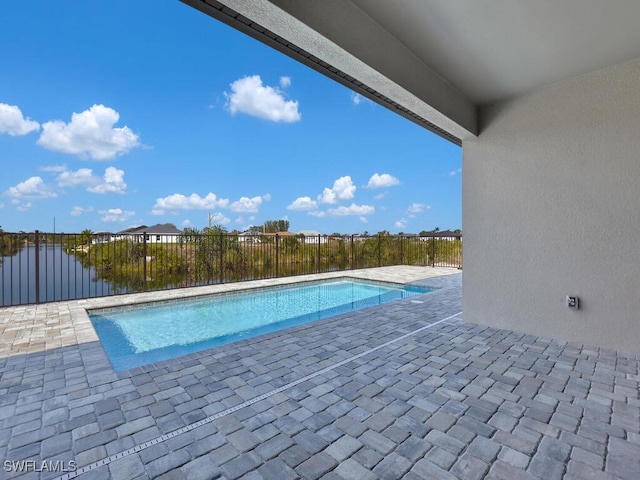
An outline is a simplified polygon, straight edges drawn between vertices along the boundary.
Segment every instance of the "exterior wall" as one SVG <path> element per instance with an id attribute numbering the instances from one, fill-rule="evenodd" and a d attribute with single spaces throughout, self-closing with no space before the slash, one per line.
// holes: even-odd
<path id="1" fill-rule="evenodd" d="M 640 61 L 636 60 L 565 81 L 507 102 L 480 109 L 481 133 L 477 138 L 463 142 L 464 314 L 467 321 L 631 351 L 640 353 L 640 93 Z M 576 312 L 565 307 L 566 294 L 579 295 L 581 304 Z"/>

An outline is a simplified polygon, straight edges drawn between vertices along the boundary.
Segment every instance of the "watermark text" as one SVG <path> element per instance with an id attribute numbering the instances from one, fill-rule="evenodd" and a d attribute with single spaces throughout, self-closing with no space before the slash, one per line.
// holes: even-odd
<path id="1" fill-rule="evenodd" d="M 5 460 L 3 466 L 5 472 L 23 473 L 28 472 L 60 472 L 58 473 L 72 472 L 76 471 L 77 467 L 76 463 L 73 459 L 69 461 L 53 460 L 38 461 L 34 460 Z"/>

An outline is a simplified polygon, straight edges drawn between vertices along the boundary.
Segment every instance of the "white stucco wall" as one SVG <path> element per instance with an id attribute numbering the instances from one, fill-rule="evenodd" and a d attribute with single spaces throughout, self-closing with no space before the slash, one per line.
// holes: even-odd
<path id="1" fill-rule="evenodd" d="M 468 321 L 636 352 L 640 352 L 640 60 L 615 66 L 562 82 L 507 102 L 482 109 L 480 113 L 480 137 L 463 142 L 464 317 Z M 579 295 L 581 304 L 578 312 L 565 308 L 566 294 Z"/>

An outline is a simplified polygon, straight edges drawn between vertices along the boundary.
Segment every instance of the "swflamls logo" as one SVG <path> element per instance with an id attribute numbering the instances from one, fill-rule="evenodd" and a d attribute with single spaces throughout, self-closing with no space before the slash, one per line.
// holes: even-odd
<path id="1" fill-rule="evenodd" d="M 63 473 L 76 471 L 77 467 L 75 460 L 67 461 L 63 461 L 59 460 L 55 461 L 51 460 L 46 461 L 24 460 L 5 460 L 3 467 L 5 472 L 56 472 Z"/>

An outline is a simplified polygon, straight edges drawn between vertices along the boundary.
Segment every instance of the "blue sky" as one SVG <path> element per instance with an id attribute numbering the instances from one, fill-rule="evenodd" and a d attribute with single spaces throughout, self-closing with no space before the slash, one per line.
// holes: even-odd
<path id="1" fill-rule="evenodd" d="M 56 232 L 117 231 L 139 224 L 173 223 L 178 227 L 206 227 L 210 213 L 213 222 L 238 231 L 268 220 L 289 219 L 291 231 L 316 230 L 323 233 L 398 232 L 461 228 L 461 149 L 312 70 L 176 0 L 115 0 L 104 2 L 35 0 L 27 2 L 0 2 L 0 43 L 3 47 L 0 81 L 0 226 L 6 231 L 52 231 L 55 222 Z"/>

